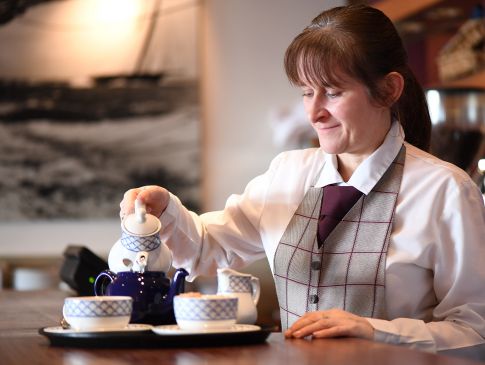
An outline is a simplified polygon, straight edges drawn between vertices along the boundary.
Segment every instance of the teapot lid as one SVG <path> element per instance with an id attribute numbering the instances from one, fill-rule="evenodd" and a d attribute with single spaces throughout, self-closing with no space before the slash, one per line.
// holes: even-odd
<path id="1" fill-rule="evenodd" d="M 121 225 L 123 230 L 128 234 L 136 236 L 150 236 L 155 234 L 159 232 L 161 228 L 161 224 L 158 218 L 151 214 L 146 213 L 145 205 L 138 200 L 135 200 L 135 213 L 129 215 L 124 219 L 122 221 Z"/>

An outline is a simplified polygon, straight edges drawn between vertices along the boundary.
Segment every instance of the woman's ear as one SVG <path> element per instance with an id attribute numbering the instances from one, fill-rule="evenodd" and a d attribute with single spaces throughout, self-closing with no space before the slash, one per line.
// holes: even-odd
<path id="1" fill-rule="evenodd" d="M 392 106 L 399 98 L 403 92 L 404 84 L 404 77 L 399 73 L 394 71 L 387 74 L 384 79 L 384 89 L 387 96 L 386 99 L 388 106 Z"/>

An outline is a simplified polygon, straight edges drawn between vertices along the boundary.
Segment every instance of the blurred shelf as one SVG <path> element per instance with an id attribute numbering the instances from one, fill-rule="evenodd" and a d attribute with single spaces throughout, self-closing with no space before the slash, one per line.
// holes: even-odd
<path id="1" fill-rule="evenodd" d="M 442 0 L 409 0 L 405 1 L 399 0 L 380 0 L 372 3 L 371 5 L 376 8 L 384 12 L 389 18 L 395 22 L 397 22 L 407 18 L 427 9 L 432 6 L 442 2 Z"/>
<path id="2" fill-rule="evenodd" d="M 417 24 L 421 26 L 421 30 L 418 35 L 406 35 L 410 40 L 418 38 L 426 40 L 434 45 L 428 45 L 429 49 L 423 49 L 428 66 L 426 66 L 428 71 L 434 61 L 438 51 L 439 33 L 442 38 L 451 37 L 456 31 L 469 17 L 474 6 L 480 4 L 484 3 L 479 0 L 410 0 L 406 1 L 398 0 L 379 0 L 370 2 L 370 5 L 382 11 L 397 25 L 404 29 L 405 23 L 413 24 Z M 458 87 L 485 88 L 485 70 L 482 69 L 475 74 L 452 81 L 446 82 L 435 82 L 436 77 L 432 77 L 428 82 L 424 82 L 425 86 L 436 87 Z M 454 10 L 460 10 L 453 15 Z"/>
<path id="3" fill-rule="evenodd" d="M 476 88 L 480 88 L 485 89 L 485 70 L 481 70 L 481 71 L 475 74 L 454 81 L 446 82 L 442 83 L 441 86 L 446 87 L 455 87 Z"/>

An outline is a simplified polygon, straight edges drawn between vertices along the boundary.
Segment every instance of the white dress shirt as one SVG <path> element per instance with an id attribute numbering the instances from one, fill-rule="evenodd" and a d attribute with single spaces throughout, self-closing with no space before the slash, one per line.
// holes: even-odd
<path id="1" fill-rule="evenodd" d="M 367 319 L 375 329 L 375 340 L 384 342 L 402 344 L 432 352 L 465 348 L 472 349 L 481 356 L 485 356 L 485 268 L 485 208 L 480 190 L 464 171 L 406 143 L 406 155 L 404 169 L 386 263 L 386 305 L 388 320 Z M 382 145 L 358 167 L 348 182 L 344 183 L 337 169 L 336 156 L 327 154 L 318 148 L 284 152 L 275 158 L 266 172 L 252 180 L 241 195 L 230 195 L 224 210 L 198 215 L 185 209 L 177 197 L 172 195 L 166 210 L 161 216 L 162 228 L 161 239 L 172 249 L 175 267 L 185 267 L 190 273 L 190 278 L 203 274 L 215 274 L 217 267 L 240 267 L 267 256 L 271 270 L 276 249 L 282 235 L 309 187 L 321 171 L 316 187 L 332 184 L 349 184 L 367 194 L 382 176 L 402 146 L 404 135 L 399 123 L 394 122 Z"/>

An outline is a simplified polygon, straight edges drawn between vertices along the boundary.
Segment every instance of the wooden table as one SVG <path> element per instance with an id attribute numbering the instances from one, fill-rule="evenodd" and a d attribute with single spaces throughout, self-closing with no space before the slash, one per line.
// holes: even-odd
<path id="1" fill-rule="evenodd" d="M 50 364 L 81 365 L 100 364 L 105 365 L 124 364 L 168 364 L 181 365 L 204 364 L 217 365 L 221 364 L 244 365 L 282 365 L 286 364 L 309 365 L 313 364 L 364 365 L 370 364 L 417 365 L 431 364 L 448 365 L 470 365 L 479 363 L 467 360 L 425 353 L 405 348 L 356 339 L 306 340 L 285 340 L 281 333 L 272 333 L 265 343 L 254 345 L 197 348 L 105 349 L 94 349 L 59 347 L 50 346 L 48 339 L 38 334 L 38 328 L 58 325 L 60 319 L 63 300 L 66 294 L 60 291 L 40 291 L 20 292 L 8 291 L 0 291 L 0 365 Z"/>

